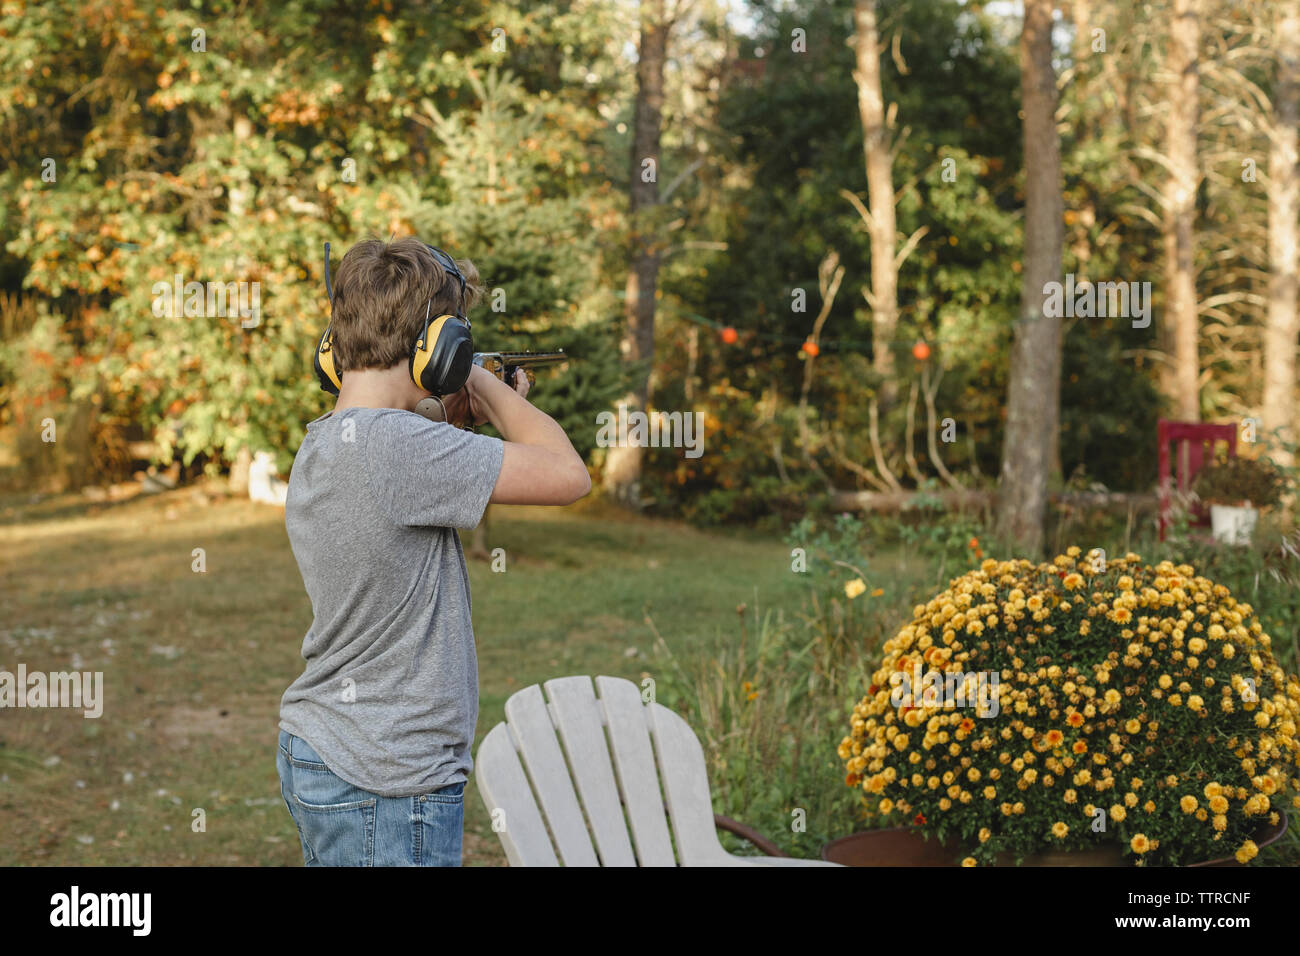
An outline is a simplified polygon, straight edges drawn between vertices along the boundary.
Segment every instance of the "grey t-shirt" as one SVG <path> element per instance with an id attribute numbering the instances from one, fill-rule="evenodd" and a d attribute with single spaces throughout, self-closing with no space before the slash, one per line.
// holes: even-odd
<path id="1" fill-rule="evenodd" d="M 292 467 L 285 509 L 286 529 L 312 605 L 314 620 L 302 643 L 306 667 L 282 697 L 280 728 L 305 740 L 340 779 L 388 798 L 422 794 L 466 779 L 473 763 L 470 754 L 479 703 L 468 574 L 456 528 L 472 528 L 480 521 L 498 477 L 503 457 L 503 442 L 397 409 L 350 408 L 312 421 Z"/>

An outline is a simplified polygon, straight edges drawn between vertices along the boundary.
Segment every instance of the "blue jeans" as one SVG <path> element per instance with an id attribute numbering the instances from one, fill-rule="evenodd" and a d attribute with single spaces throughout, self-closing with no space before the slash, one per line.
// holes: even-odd
<path id="1" fill-rule="evenodd" d="M 429 793 L 391 799 L 358 788 L 337 777 L 305 740 L 280 730 L 277 763 L 283 797 L 296 826 L 307 866 L 461 866 L 464 782 L 457 783 Z"/>

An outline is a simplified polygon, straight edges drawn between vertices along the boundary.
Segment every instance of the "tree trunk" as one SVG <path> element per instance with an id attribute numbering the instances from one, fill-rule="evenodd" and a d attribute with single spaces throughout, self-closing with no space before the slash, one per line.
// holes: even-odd
<path id="1" fill-rule="evenodd" d="M 631 391 L 621 401 L 630 412 L 647 410 L 650 396 L 650 375 L 654 354 L 655 298 L 659 266 L 659 249 L 647 215 L 659 204 L 660 140 L 664 91 L 664 72 L 669 25 L 663 0 L 642 0 L 640 7 L 640 43 L 637 70 L 637 91 L 630 167 L 629 214 L 632 231 L 632 257 L 626 284 L 625 331 L 619 347 L 625 364 L 645 363 Z M 605 489 L 614 499 L 633 505 L 638 502 L 644 450 L 639 447 L 609 447 L 603 475 Z M 654 164 L 648 169 L 646 160 Z"/>
<path id="2" fill-rule="evenodd" d="M 1061 280 L 1063 232 L 1063 205 L 1059 145 L 1055 121 L 1057 98 L 1051 46 L 1052 0 L 1027 0 L 1020 49 L 1025 144 L 1026 196 L 1024 262 L 1021 313 L 1014 335 L 998 502 L 998 535 L 1020 547 L 1027 556 L 1038 556 L 1043 546 L 1053 433 L 1058 429 L 1061 319 L 1044 315 L 1044 284 Z"/>
<path id="3" fill-rule="evenodd" d="M 1166 351 L 1171 353 L 1172 364 L 1165 367 L 1165 389 L 1181 421 L 1200 421 L 1198 338 L 1199 329 L 1194 266 L 1194 219 L 1199 181 L 1197 158 L 1197 129 L 1199 80 L 1198 57 L 1199 31 L 1197 0 L 1174 0 L 1167 66 L 1172 78 L 1168 94 L 1167 158 L 1170 166 L 1164 189 L 1164 247 L 1167 300 L 1165 329 Z"/>
<path id="4" fill-rule="evenodd" d="M 855 0 L 855 34 L 856 68 L 854 72 L 863 137 L 870 214 L 871 287 L 866 297 L 872 313 L 872 367 L 882 378 L 881 397 L 887 408 L 897 396 L 893 354 L 898 320 L 897 291 L 895 193 L 892 178 L 892 161 L 880 75 L 880 45 L 874 0 Z"/>
<path id="5" fill-rule="evenodd" d="M 1297 318 L 1297 218 L 1300 213 L 1300 172 L 1297 168 L 1297 128 L 1300 124 L 1300 0 L 1285 0 L 1276 10 L 1277 73 L 1274 94 L 1274 117 L 1270 132 L 1268 224 L 1269 275 L 1267 316 L 1264 334 L 1264 385 L 1262 423 L 1266 433 L 1276 429 L 1283 442 L 1295 442 L 1300 435 L 1296 414 L 1297 340 L 1300 336 L 1300 323 Z M 1274 459 L 1287 466 L 1295 462 L 1295 455 L 1280 447 L 1272 452 Z"/>
<path id="6" fill-rule="evenodd" d="M 248 495 L 252 457 L 252 449 L 245 445 L 239 448 L 231 465 L 228 488 L 232 494 L 242 496 Z M 229 189 L 228 223 L 236 231 L 244 226 L 239 222 L 246 214 L 251 191 L 246 183 Z M 237 143 L 242 144 L 251 138 L 253 132 L 252 123 L 245 116 L 238 116 L 233 119 L 233 130 Z M 247 411 L 242 409 L 236 413 L 236 419 L 241 423 L 247 420 Z M 240 371 L 236 374 L 243 377 L 246 373 Z M 238 257 L 242 266 L 242 256 Z"/>

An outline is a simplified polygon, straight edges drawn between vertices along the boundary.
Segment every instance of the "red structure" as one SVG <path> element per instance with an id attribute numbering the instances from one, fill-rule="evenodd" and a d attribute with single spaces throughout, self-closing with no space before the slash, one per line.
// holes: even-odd
<path id="1" fill-rule="evenodd" d="M 1164 541 L 1172 509 L 1172 483 L 1170 449 L 1171 443 L 1176 448 L 1175 459 L 1177 463 L 1177 489 L 1183 493 L 1188 492 L 1196 475 L 1206 461 L 1206 446 L 1209 445 L 1209 459 L 1213 460 L 1215 445 L 1220 440 L 1226 442 L 1228 457 L 1236 457 L 1237 428 L 1235 424 L 1209 424 L 1171 421 L 1160 419 L 1158 424 L 1159 538 Z M 1193 511 L 1193 526 L 1206 526 L 1208 518 L 1203 509 L 1197 508 Z"/>

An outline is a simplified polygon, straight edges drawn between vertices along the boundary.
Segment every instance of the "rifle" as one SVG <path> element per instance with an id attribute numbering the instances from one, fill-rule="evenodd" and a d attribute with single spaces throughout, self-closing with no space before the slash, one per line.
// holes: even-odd
<path id="1" fill-rule="evenodd" d="M 535 367 L 567 361 L 568 357 L 562 349 L 552 352 L 504 352 L 474 353 L 473 363 L 484 368 L 506 383 L 513 386 L 517 370 L 523 368 L 530 386 L 535 384 L 535 375 L 533 371 Z"/>
<path id="2" fill-rule="evenodd" d="M 533 370 L 537 367 L 568 361 L 569 357 L 562 349 L 551 352 L 484 352 L 474 353 L 473 364 L 483 367 L 500 380 L 513 387 L 517 370 L 524 371 L 530 386 L 535 383 L 535 374 Z M 446 412 L 441 400 L 431 396 L 417 404 L 415 411 L 432 421 L 441 422 L 446 421 Z M 462 426 L 471 430 L 473 426 Z"/>

